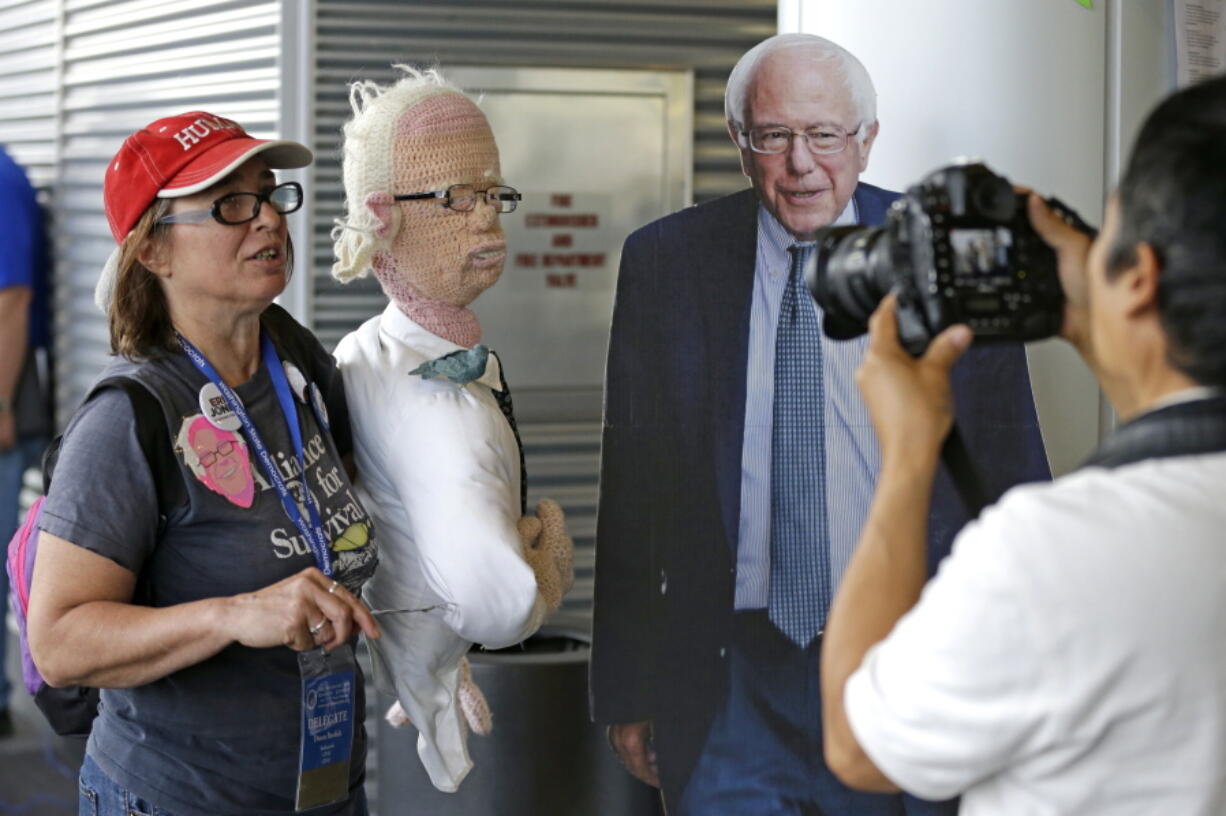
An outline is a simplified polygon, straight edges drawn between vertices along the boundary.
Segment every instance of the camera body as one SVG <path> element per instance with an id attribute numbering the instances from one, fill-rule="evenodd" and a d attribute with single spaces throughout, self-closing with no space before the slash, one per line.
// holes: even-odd
<path id="1" fill-rule="evenodd" d="M 962 163 L 941 168 L 924 177 L 891 206 L 884 227 L 833 227 L 817 231 L 814 259 L 806 271 L 806 284 L 824 312 L 823 331 L 833 339 L 848 339 L 866 332 L 869 317 L 887 293 L 896 292 L 900 343 L 912 354 L 919 357 L 936 334 L 955 323 L 968 323 L 978 341 L 1029 341 L 1056 335 L 1062 323 L 1064 298 L 1055 254 L 1030 226 L 1025 195 L 1015 192 L 1009 182 L 980 163 Z M 1048 201 L 1062 218 L 1085 232 L 1092 232 L 1071 210 L 1053 199 Z"/>

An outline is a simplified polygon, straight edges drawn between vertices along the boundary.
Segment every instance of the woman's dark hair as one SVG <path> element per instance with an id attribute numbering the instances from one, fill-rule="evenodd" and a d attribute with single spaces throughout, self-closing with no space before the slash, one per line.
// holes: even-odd
<path id="1" fill-rule="evenodd" d="M 1202 385 L 1226 387 L 1226 78 L 1214 78 L 1176 92 L 1157 106 L 1149 115 L 1139 133 L 1118 191 L 1120 227 L 1107 258 L 1109 277 L 1136 263 L 1136 245 L 1146 242 L 1153 248 L 1160 264 L 1158 301 L 1161 323 L 1169 342 L 1169 363 Z"/>
<path id="2" fill-rule="evenodd" d="M 114 289 L 108 313 L 108 319 L 112 353 L 134 360 L 155 356 L 160 352 L 175 348 L 174 333 L 165 296 L 157 277 L 140 262 L 139 255 L 146 242 L 161 242 L 166 240 L 167 227 L 155 223 L 170 210 L 170 199 L 157 199 L 141 216 L 121 245 Z"/>

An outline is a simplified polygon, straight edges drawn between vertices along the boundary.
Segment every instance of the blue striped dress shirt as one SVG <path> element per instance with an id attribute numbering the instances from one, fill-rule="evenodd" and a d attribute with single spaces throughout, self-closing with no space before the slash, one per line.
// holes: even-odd
<path id="1" fill-rule="evenodd" d="M 736 609 L 762 609 L 768 605 L 770 562 L 771 452 L 776 330 L 782 297 L 788 280 L 790 257 L 787 248 L 797 241 L 765 208 L 759 207 L 755 276 L 752 295 L 749 338 L 735 604 Z M 826 481 L 830 539 L 831 597 L 846 569 L 868 511 L 880 465 L 879 451 L 869 416 L 855 384 L 854 373 L 868 344 L 866 335 L 849 341 L 822 340 L 825 403 L 824 416 L 813 418 L 826 424 Z M 837 225 L 857 224 L 854 199 L 833 223 Z M 820 319 L 822 310 L 813 303 Z"/>

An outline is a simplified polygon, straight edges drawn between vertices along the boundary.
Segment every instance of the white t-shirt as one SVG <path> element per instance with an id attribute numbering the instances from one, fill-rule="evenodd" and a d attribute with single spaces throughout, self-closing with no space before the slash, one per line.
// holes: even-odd
<path id="1" fill-rule="evenodd" d="M 380 534 L 381 567 L 365 587 L 364 598 L 372 609 L 414 609 L 444 605 L 429 613 L 386 614 L 378 618 L 383 637 L 370 643 L 375 683 L 383 693 L 396 696 L 419 732 L 418 753 L 433 783 L 441 790 L 454 791 L 472 766 L 457 698 L 459 663 L 474 642 L 496 649 L 517 643 L 537 631 L 548 609 L 524 557 L 516 525 L 520 515 L 520 466 L 516 440 L 491 391 L 501 387 L 497 360 L 492 354 L 481 377 L 464 385 L 408 373 L 421 364 L 461 348 L 429 332 L 391 306 L 342 339 L 336 350 L 349 406 L 358 471 L 356 487 Z"/>
<path id="2" fill-rule="evenodd" d="M 852 730 L 866 753 L 885 775 L 908 792 L 935 799 L 962 793 L 963 816 L 1042 814 L 1129 814 L 1190 816 L 1226 813 L 1226 453 L 1152 460 L 1112 470 L 1088 468 L 1049 484 L 1018 487 L 964 530 L 914 609 L 867 656 L 845 687 L 845 704 Z"/>

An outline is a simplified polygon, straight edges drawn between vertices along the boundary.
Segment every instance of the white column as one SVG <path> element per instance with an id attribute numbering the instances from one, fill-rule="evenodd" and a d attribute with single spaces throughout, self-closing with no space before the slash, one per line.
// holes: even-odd
<path id="1" fill-rule="evenodd" d="M 864 180 L 901 191 L 931 170 L 959 156 L 974 156 L 1009 178 L 1064 200 L 1092 223 L 1100 223 L 1107 180 L 1107 64 L 1108 20 L 1119 0 L 1093 0 L 1091 10 L 1077 0 L 1027 0 L 1023 2 L 948 0 L 788 0 L 780 3 L 780 31 L 802 31 L 828 37 L 854 52 L 866 66 L 877 86 L 880 132 Z M 1076 466 L 1097 443 L 1101 426 L 1099 389 L 1077 354 L 1061 341 L 1045 341 L 1028 346 L 1032 382 L 1051 464 L 1058 474 Z"/>
<path id="2" fill-rule="evenodd" d="M 278 99 L 280 115 L 277 130 L 279 138 L 297 141 L 314 150 L 315 26 L 316 0 L 280 0 L 280 36 L 279 69 L 281 80 Z M 289 217 L 290 236 L 295 249 L 295 268 L 293 278 L 277 301 L 305 326 L 313 328 L 314 312 L 314 224 L 315 218 L 314 165 L 302 169 L 279 171 L 281 181 L 296 181 L 304 187 L 305 196 L 302 208 Z"/>

